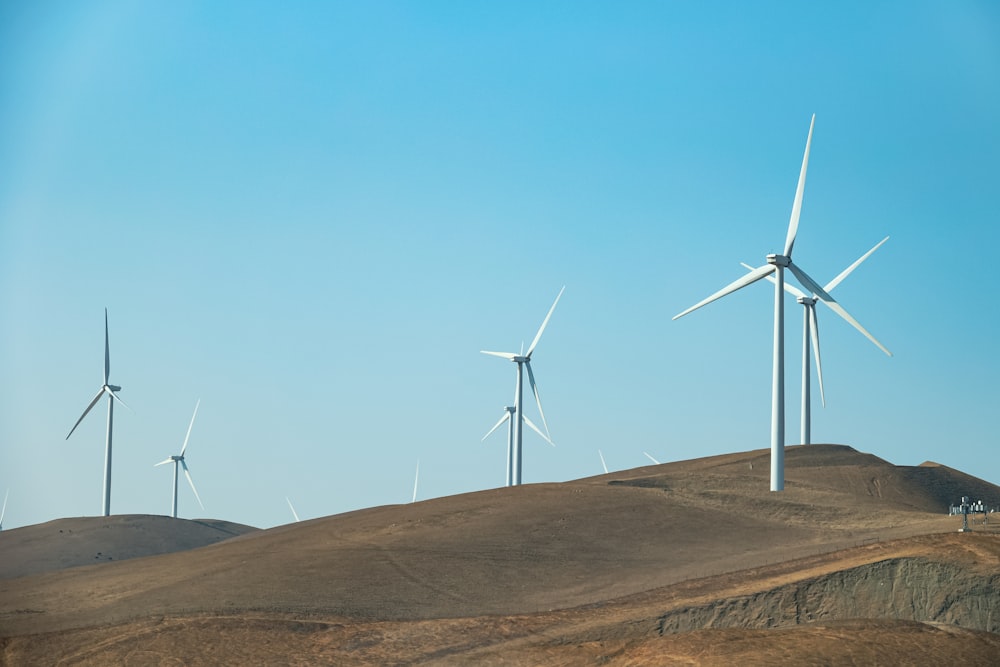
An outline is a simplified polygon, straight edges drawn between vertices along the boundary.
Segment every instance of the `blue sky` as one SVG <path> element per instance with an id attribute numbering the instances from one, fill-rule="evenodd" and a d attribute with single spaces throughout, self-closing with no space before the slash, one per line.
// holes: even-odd
<path id="1" fill-rule="evenodd" d="M 116 410 L 112 513 L 168 513 L 170 472 L 152 465 L 179 450 L 196 400 L 202 399 L 187 455 L 205 510 L 182 488 L 179 515 L 220 518 L 265 527 L 291 521 L 286 495 L 304 519 L 409 500 L 419 458 L 421 499 L 503 485 L 505 436 L 479 441 L 512 400 L 514 365 L 478 352 L 527 345 L 562 285 L 567 289 L 533 357 L 554 448 L 525 432 L 524 482 L 564 481 L 600 473 L 599 448 L 613 470 L 645 465 L 644 450 L 664 461 L 769 447 L 772 290 L 756 284 L 675 322 L 671 317 L 729 282 L 783 244 L 810 117 L 816 125 L 795 260 L 824 284 L 887 234 L 891 239 L 835 291 L 840 302 L 895 354 L 889 359 L 827 309 L 819 309 L 827 408 L 813 407 L 813 441 L 844 443 L 905 466 L 933 459 L 1000 484 L 995 343 L 999 315 L 987 292 L 998 256 L 997 185 L 1000 180 L 1000 10 L 990 2 L 901 2 L 814 6 L 797 3 L 381 2 L 377 3 L 95 2 L 4 3 L 0 15 L 0 368 L 6 389 L 0 402 L 0 489 L 10 488 L 5 528 L 100 512 L 106 409 L 95 409 L 67 442 L 65 435 L 102 382 L 103 308 L 109 308 L 112 374 L 131 410 Z M 786 303 L 788 443 L 798 442 L 801 314 L 791 298 Z"/>

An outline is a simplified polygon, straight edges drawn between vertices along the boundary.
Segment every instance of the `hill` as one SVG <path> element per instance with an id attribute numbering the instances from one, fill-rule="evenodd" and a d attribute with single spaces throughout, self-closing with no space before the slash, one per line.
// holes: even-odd
<path id="1" fill-rule="evenodd" d="M 883 630 L 933 645 L 965 644 L 969 636 L 993 651 L 1000 614 L 997 536 L 953 534 L 961 522 L 945 515 L 952 491 L 975 480 L 943 466 L 900 467 L 844 446 L 788 447 L 785 493 L 768 492 L 766 450 L 652 466 L 569 482 L 490 490 L 407 505 L 380 507 L 251 533 L 193 550 L 32 575 L 0 582 L 0 640 L 8 660 L 45 655 L 108 663 L 141 646 L 192 664 L 213 662 L 228 654 L 237 662 L 266 663 L 270 650 L 303 660 L 388 665 L 409 660 L 448 663 L 578 664 L 612 660 L 642 665 L 644 650 L 665 650 L 667 639 L 707 627 L 736 632 L 798 626 L 789 636 L 795 645 L 820 647 L 831 632 L 802 624 L 869 618 L 868 629 L 837 626 L 836 632 L 872 636 Z M 886 620 L 932 622 L 965 627 L 972 635 L 915 625 L 878 625 Z M 983 491 L 1000 499 L 999 488 L 977 480 Z M 962 602 L 941 605 L 949 590 Z M 752 632 L 741 645 L 755 645 Z"/>

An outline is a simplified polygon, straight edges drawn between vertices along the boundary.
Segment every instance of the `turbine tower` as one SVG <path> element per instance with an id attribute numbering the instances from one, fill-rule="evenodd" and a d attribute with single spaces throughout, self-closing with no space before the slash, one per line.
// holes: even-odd
<path id="1" fill-rule="evenodd" d="M 825 407 L 825 395 L 822 376 L 818 323 L 815 305 L 819 299 L 815 294 L 809 296 L 794 286 L 787 283 L 784 286 L 785 291 L 793 295 L 804 308 L 803 330 L 802 387 L 800 434 L 802 444 L 811 444 L 811 411 L 810 340 L 816 363 L 817 377 L 823 406 Z M 887 236 L 843 271 L 834 279 L 824 286 L 824 290 L 830 292 L 883 244 L 888 240 Z M 887 355 L 891 357 L 892 353 L 866 331 L 862 329 L 862 333 Z M 741 265 L 752 271 L 753 267 L 746 264 Z M 774 282 L 774 276 L 768 276 L 767 280 Z"/>
<path id="2" fill-rule="evenodd" d="M 513 458 L 511 476 L 511 485 L 521 485 L 523 424 L 526 420 L 523 408 L 523 370 L 527 370 L 530 385 L 545 428 L 546 440 L 551 441 L 548 427 L 545 419 L 531 365 L 531 356 L 540 339 L 565 288 L 565 285 L 560 291 L 542 323 L 537 333 L 525 354 L 498 352 L 482 350 L 481 353 L 507 359 L 517 364 L 517 370 L 515 391 L 514 410 L 519 418 L 513 419 L 514 425 L 512 454 Z"/>
<path id="3" fill-rule="evenodd" d="M 200 399 L 196 402 L 196 406 L 184 441 L 179 455 L 174 455 L 161 462 L 153 465 L 154 467 L 171 463 L 174 463 L 173 475 L 172 508 L 172 517 L 177 519 L 178 476 L 179 476 L 178 464 L 182 467 L 187 480 L 193 491 L 200 506 L 204 511 L 204 507 L 195 487 L 187 465 L 185 461 L 185 453 L 193 425 L 200 403 Z"/>
<path id="4" fill-rule="evenodd" d="M 108 395 L 108 411 L 106 441 L 103 500 L 103 516 L 110 516 L 111 476 L 112 452 L 113 406 L 116 400 L 124 406 L 129 407 L 116 395 L 122 387 L 109 384 L 110 362 L 107 309 L 105 307 L 105 349 L 104 382 L 97 394 L 84 411 L 66 437 L 67 441 L 77 427 L 104 394 Z"/>
<path id="5" fill-rule="evenodd" d="M 789 269 L 802 285 L 813 292 L 821 301 L 867 336 L 871 337 L 858 322 L 817 283 L 792 261 L 792 253 L 799 223 L 815 117 L 813 114 L 811 121 L 799 177 L 782 254 L 770 254 L 766 256 L 766 264 L 753 270 L 700 302 L 673 317 L 675 320 L 707 304 L 768 276 L 774 274 L 775 282 L 774 331 L 772 377 L 771 461 L 770 472 L 770 491 L 782 491 L 784 487 L 784 453 L 785 439 L 784 392 L 784 312 L 783 308 L 784 268 Z"/>
<path id="6" fill-rule="evenodd" d="M 513 486 L 513 481 L 514 459 L 513 460 L 514 442 L 514 430 L 515 420 L 513 419 L 516 409 L 512 406 L 506 406 L 504 416 L 482 437 L 482 442 L 506 421 L 508 426 L 507 468 L 506 473 L 506 486 Z M 543 438 L 547 442 L 554 447 L 554 443 L 526 416 L 524 418 L 525 423 Z"/>

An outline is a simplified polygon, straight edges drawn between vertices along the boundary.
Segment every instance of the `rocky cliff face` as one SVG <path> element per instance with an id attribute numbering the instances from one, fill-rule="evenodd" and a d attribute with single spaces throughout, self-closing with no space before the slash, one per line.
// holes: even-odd
<path id="1" fill-rule="evenodd" d="M 936 622 L 996 633 L 1000 632 L 1000 574 L 982 574 L 959 566 L 921 558 L 894 558 L 783 586 L 756 594 L 725 599 L 702 606 L 684 608 L 666 613 L 659 618 L 659 634 L 670 634 L 708 628 L 767 628 L 786 627 L 818 621 L 872 618 Z"/>

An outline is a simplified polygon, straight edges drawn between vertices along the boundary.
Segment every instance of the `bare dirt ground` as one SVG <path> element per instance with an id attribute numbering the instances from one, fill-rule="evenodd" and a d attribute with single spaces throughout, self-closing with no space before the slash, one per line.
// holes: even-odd
<path id="1" fill-rule="evenodd" d="M 1000 659 L 995 624 L 1000 623 L 1000 539 L 977 525 L 977 534 L 955 534 L 962 519 L 945 515 L 948 504 L 967 494 L 1000 504 L 1000 489 L 943 466 L 897 467 L 845 446 L 789 447 L 785 493 L 767 492 L 768 453 L 759 451 L 649 467 L 560 484 L 530 485 L 355 512 L 251 533 L 197 549 L 0 580 L 0 655 L 4 664 L 686 664 L 878 664 L 884 654 L 899 657 L 890 664 L 948 664 L 928 659 L 947 649 L 974 665 L 979 658 Z M 874 639 L 911 647 L 879 654 Z M 961 604 L 944 602 L 950 589 L 960 590 Z M 844 626 L 848 612 L 865 619 Z"/>

